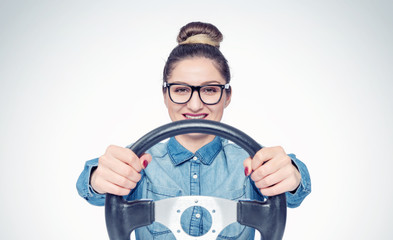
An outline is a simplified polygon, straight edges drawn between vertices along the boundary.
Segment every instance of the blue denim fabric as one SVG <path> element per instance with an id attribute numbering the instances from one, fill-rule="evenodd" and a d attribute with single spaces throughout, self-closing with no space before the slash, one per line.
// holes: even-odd
<path id="1" fill-rule="evenodd" d="M 188 195 L 201 195 L 225 198 L 233 200 L 246 199 L 253 199 L 262 200 L 263 197 L 253 184 L 249 177 L 245 177 L 244 173 L 243 160 L 249 156 L 245 150 L 217 136 L 213 141 L 199 149 L 195 154 L 187 150 L 172 137 L 165 143 L 158 143 L 148 151 L 154 159 L 142 173 L 142 178 L 135 189 L 125 198 L 129 200 L 142 199 L 149 199 L 158 200 L 173 197 Z M 79 194 L 91 204 L 102 206 L 105 202 L 105 195 L 95 193 L 89 184 L 90 174 L 93 168 L 97 166 L 98 158 L 86 162 L 85 167 L 78 180 L 77 187 Z M 311 183 L 309 174 L 305 165 L 292 154 L 288 154 L 300 172 L 302 177 L 301 183 L 295 193 L 286 193 L 288 207 L 297 207 L 311 191 Z M 184 213 L 182 224 L 184 230 L 190 234 L 196 236 L 201 235 L 206 226 L 210 226 L 211 220 L 200 207 L 196 207 Z M 175 239 L 171 232 L 161 224 L 154 223 L 149 226 L 137 229 L 135 232 L 137 239 Z M 254 239 L 254 229 L 234 223 L 223 230 L 217 239 Z"/>

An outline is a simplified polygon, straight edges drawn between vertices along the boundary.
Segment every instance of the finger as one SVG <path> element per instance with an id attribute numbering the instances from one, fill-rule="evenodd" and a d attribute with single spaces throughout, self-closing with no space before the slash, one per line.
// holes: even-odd
<path id="1" fill-rule="evenodd" d="M 254 182 L 258 182 L 270 175 L 274 173 L 278 170 L 278 168 L 274 163 L 274 161 L 268 161 L 263 165 L 254 170 L 251 176 L 251 178 Z"/>
<path id="2" fill-rule="evenodd" d="M 122 187 L 107 181 L 103 181 L 103 182 L 99 184 L 101 185 L 102 189 L 105 189 L 105 192 L 103 193 L 109 193 L 120 196 L 124 196 L 129 194 L 130 193 L 130 189 Z"/>
<path id="3" fill-rule="evenodd" d="M 288 179 L 286 179 L 282 181 L 273 186 L 266 188 L 260 189 L 261 193 L 265 196 L 273 196 L 278 195 L 285 192 L 289 191 L 288 186 Z"/>
<path id="4" fill-rule="evenodd" d="M 289 166 L 292 166 L 291 161 L 291 159 L 285 154 L 278 153 L 269 160 L 255 170 L 254 171 L 252 176 L 251 177 L 253 181 L 259 181 L 264 178 L 270 175 L 271 174 L 273 174 L 283 168 L 288 169 Z"/>
<path id="5" fill-rule="evenodd" d="M 246 158 L 243 162 L 244 170 L 244 172 L 245 176 L 249 176 L 252 172 L 252 161 L 251 157 Z"/>
<path id="6" fill-rule="evenodd" d="M 118 186 L 119 187 L 130 190 L 135 188 L 137 183 L 141 178 L 140 174 L 136 172 L 133 175 L 128 178 L 122 176 L 117 174 L 111 174 L 111 177 L 106 179 L 107 181 L 112 183 L 113 184 Z M 133 180 L 130 180 L 131 179 Z"/>
<path id="7" fill-rule="evenodd" d="M 283 168 L 285 169 L 281 169 L 263 178 L 258 181 L 254 181 L 256 187 L 260 189 L 267 188 L 275 185 L 281 182 L 285 179 L 289 177 L 290 173 L 288 170 L 289 169 Z"/>
<path id="8" fill-rule="evenodd" d="M 109 182 L 113 183 L 122 187 L 131 189 L 134 184 L 135 183 L 139 182 L 141 178 L 141 174 L 139 173 L 134 169 L 130 166 L 119 161 L 116 161 L 119 163 L 124 166 L 124 167 L 117 169 L 114 171 L 110 168 L 106 168 L 98 169 L 96 170 L 100 170 L 102 178 Z"/>
<path id="9" fill-rule="evenodd" d="M 282 147 L 280 146 L 276 146 L 278 147 L 265 147 L 258 151 L 254 157 L 252 166 L 253 170 L 257 169 L 260 166 L 273 159 L 273 158 L 281 156 L 282 157 L 287 157 L 289 158 Z"/>
<path id="10" fill-rule="evenodd" d="M 127 148 L 118 147 L 117 149 L 116 149 L 112 152 L 111 153 L 114 158 L 118 159 L 123 162 L 127 164 L 137 171 L 138 172 L 140 172 L 142 170 L 142 166 L 140 160 L 136 154 L 131 150 Z"/>
<path id="11" fill-rule="evenodd" d="M 131 166 L 126 163 L 119 160 L 111 156 L 108 156 L 104 155 L 99 158 L 99 165 L 103 166 L 100 168 L 102 173 L 103 178 L 107 179 L 109 182 L 111 178 L 116 177 L 116 175 L 119 175 L 130 180 L 130 181 L 137 182 L 139 181 L 141 177 L 139 173 Z M 139 165 L 139 160 L 138 163 Z"/>
<path id="12" fill-rule="evenodd" d="M 132 185 L 131 183 L 128 187 L 123 187 L 115 184 L 107 180 L 108 179 L 112 179 L 111 176 L 111 171 L 107 169 L 104 169 L 99 167 L 92 176 L 91 183 L 92 186 L 95 191 L 101 194 L 110 193 L 117 195 L 125 195 L 129 193 L 131 189 Z"/>
<path id="13" fill-rule="evenodd" d="M 266 162 L 270 160 L 273 156 L 273 154 L 271 148 L 266 147 L 261 149 L 255 154 L 255 155 L 252 160 L 252 170 L 255 170 Z"/>
<path id="14" fill-rule="evenodd" d="M 146 153 L 144 153 L 140 158 L 140 162 L 143 169 L 147 169 L 146 168 L 148 165 L 152 160 L 152 156 L 150 154 Z"/>
<path id="15" fill-rule="evenodd" d="M 289 191 L 293 191 L 297 189 L 299 185 L 301 180 L 301 176 L 300 174 L 294 166 L 290 165 L 286 165 L 285 167 L 281 168 L 276 172 L 266 177 L 257 184 L 256 184 L 258 188 L 266 188 L 275 185 L 279 183 L 284 183 L 285 185 L 285 192 Z"/>
<path id="16" fill-rule="evenodd" d="M 132 159 L 136 157 L 136 156 L 130 149 L 117 146 L 113 145 L 110 145 L 107 149 L 105 155 L 107 156 L 111 156 L 131 166 L 132 163 Z"/>
<path id="17" fill-rule="evenodd" d="M 113 178 L 112 182 L 120 186 L 128 188 L 134 188 L 131 186 L 135 183 L 139 182 L 141 178 L 141 174 L 131 167 L 127 166 L 127 169 L 125 170 L 126 174 L 125 175 L 113 174 L 112 175 L 110 179 L 108 179 L 109 182 L 111 178 L 112 180 Z"/>

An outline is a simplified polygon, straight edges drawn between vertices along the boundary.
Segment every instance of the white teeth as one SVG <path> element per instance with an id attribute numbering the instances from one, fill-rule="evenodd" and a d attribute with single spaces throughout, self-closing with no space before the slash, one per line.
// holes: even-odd
<path id="1" fill-rule="evenodd" d="M 195 116 L 185 115 L 186 118 L 193 119 L 201 119 L 205 117 L 207 115 L 201 115 Z"/>

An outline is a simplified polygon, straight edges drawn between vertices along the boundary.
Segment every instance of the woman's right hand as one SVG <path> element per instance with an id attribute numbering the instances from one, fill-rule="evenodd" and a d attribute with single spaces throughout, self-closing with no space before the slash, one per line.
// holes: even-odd
<path id="1" fill-rule="evenodd" d="M 128 195 L 131 190 L 134 189 L 141 178 L 140 172 L 151 162 L 152 158 L 150 154 L 144 154 L 139 158 L 134 152 L 127 148 L 111 145 L 106 150 L 105 154 L 100 157 L 98 161 L 98 167 L 93 172 L 91 176 L 90 183 L 93 188 L 97 193 L 104 194 L 109 193 L 121 196 Z"/>

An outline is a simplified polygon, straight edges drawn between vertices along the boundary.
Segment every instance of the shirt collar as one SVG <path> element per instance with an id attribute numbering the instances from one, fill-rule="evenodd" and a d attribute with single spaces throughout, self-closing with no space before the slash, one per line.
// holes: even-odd
<path id="1" fill-rule="evenodd" d="M 222 143 L 220 138 L 216 137 L 209 143 L 205 145 L 198 150 L 197 150 L 195 154 L 185 148 L 173 137 L 168 141 L 167 150 L 168 148 L 168 153 L 172 161 L 176 166 L 191 159 L 195 156 L 205 165 L 210 165 L 221 149 L 222 147 Z"/>

